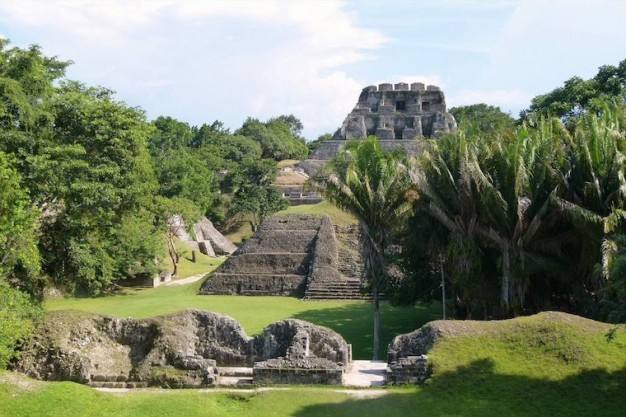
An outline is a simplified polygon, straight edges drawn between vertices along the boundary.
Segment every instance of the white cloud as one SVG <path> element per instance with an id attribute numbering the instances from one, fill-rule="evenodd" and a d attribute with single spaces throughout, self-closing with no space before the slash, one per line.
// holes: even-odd
<path id="1" fill-rule="evenodd" d="M 537 94 L 556 87 L 569 78 L 575 75 L 587 78 L 595 75 L 598 67 L 607 64 L 617 64 L 624 56 L 626 41 L 626 2 L 622 0 L 596 0 L 592 1 L 580 0 L 523 0 L 505 24 L 499 37 L 494 42 L 489 65 L 486 71 L 486 78 L 493 80 L 495 84 L 500 80 L 513 80 L 517 85 L 530 90 Z"/>
<path id="2" fill-rule="evenodd" d="M 0 21 L 15 33 L 30 31 L 31 42 L 41 44 L 45 53 L 76 61 L 69 71 L 70 76 L 91 84 L 101 84 L 118 91 L 122 99 L 145 108 L 151 117 L 167 114 L 195 124 L 219 119 L 236 128 L 244 116 L 266 118 L 284 113 L 293 113 L 304 121 L 305 133 L 333 131 L 352 107 L 362 86 L 342 70 L 342 66 L 368 60 L 371 52 L 381 47 L 387 40 L 381 31 L 359 27 L 356 16 L 346 11 L 338 1 L 297 2 L 289 1 L 184 1 L 166 0 L 144 1 L 72 1 L 68 0 L 24 1 L 0 3 Z"/>

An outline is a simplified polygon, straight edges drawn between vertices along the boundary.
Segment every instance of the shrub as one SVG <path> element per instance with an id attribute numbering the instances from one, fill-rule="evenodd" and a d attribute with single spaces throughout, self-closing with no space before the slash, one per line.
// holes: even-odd
<path id="1" fill-rule="evenodd" d="M 34 332 L 37 321 L 42 316 L 43 311 L 39 306 L 32 303 L 27 294 L 0 281 L 0 369 L 5 369 L 10 361 L 18 355 L 17 350 L 22 343 Z"/>

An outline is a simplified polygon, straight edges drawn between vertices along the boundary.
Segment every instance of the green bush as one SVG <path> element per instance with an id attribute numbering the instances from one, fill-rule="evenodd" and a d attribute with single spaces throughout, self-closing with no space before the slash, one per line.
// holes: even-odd
<path id="1" fill-rule="evenodd" d="M 34 330 L 38 319 L 42 316 L 43 312 L 40 307 L 32 303 L 27 294 L 0 281 L 0 370 L 5 369 L 10 361 L 17 356 L 17 349 L 23 341 L 30 337 Z"/>

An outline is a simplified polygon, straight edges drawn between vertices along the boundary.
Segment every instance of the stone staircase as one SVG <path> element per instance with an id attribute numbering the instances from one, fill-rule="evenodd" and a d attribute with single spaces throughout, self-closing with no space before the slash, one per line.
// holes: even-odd
<path id="1" fill-rule="evenodd" d="M 132 381 L 128 380 L 127 376 L 121 375 L 93 375 L 87 385 L 93 388 L 125 389 L 126 388 L 145 388 L 148 386 L 146 382 Z"/>
<path id="2" fill-rule="evenodd" d="M 253 382 L 253 368 L 243 367 L 218 367 L 219 379 L 219 384 L 222 386 L 236 386 L 240 387 L 245 386 L 251 386 Z"/>
<path id="3" fill-rule="evenodd" d="M 330 299 L 359 300 L 370 299 L 369 295 L 361 293 L 361 289 L 360 280 L 356 279 L 344 279 L 346 278 L 340 280 L 310 283 L 305 292 L 304 299 L 314 300 L 317 299 Z"/>

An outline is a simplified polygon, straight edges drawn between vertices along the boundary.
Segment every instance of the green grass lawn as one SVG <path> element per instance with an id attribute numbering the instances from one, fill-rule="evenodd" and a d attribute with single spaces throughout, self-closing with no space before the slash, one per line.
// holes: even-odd
<path id="1" fill-rule="evenodd" d="M 390 388 L 379 398 L 360 398 L 329 388 L 303 387 L 257 392 L 236 392 L 188 390 L 146 390 L 122 394 L 102 393 L 74 383 L 33 381 L 8 373 L 0 374 L 0 415 L 4 417 L 45 416 L 199 416 L 286 416 L 307 417 L 350 416 L 397 416 L 556 417 L 623 417 L 626 408 L 626 331 L 622 327 L 614 341 L 608 343 L 605 337 L 608 326 L 587 325 L 582 321 L 556 322 L 548 315 L 540 315 L 490 327 L 487 332 L 443 339 L 435 345 L 429 356 L 434 368 L 434 376 L 422 387 Z"/>
<path id="2" fill-rule="evenodd" d="M 175 279 L 181 279 L 200 274 L 208 273 L 213 271 L 225 261 L 226 257 L 210 257 L 201 253 L 196 250 L 196 262 L 192 262 L 192 249 L 177 238 L 175 238 L 174 240 L 177 248 L 183 252 L 179 262 L 179 268 L 178 273 Z M 163 260 L 162 268 L 170 272 L 173 272 L 173 264 L 169 256 L 165 256 Z"/>
<path id="3" fill-rule="evenodd" d="M 341 210 L 328 201 L 323 201 L 316 204 L 306 204 L 294 206 L 290 206 L 286 209 L 275 214 L 277 215 L 300 214 L 323 215 L 328 215 L 333 223 L 339 225 L 343 226 L 357 223 L 356 219 L 350 214 Z"/>
<path id="4" fill-rule="evenodd" d="M 241 245 L 244 241 L 248 239 L 253 235 L 251 221 L 248 220 L 240 221 L 238 227 L 227 233 L 223 235 L 236 245 Z"/>
<path id="5" fill-rule="evenodd" d="M 352 215 L 341 210 L 336 207 L 331 203 L 326 200 L 316 204 L 306 204 L 295 206 L 290 206 L 286 209 L 275 214 L 281 216 L 294 214 L 328 215 L 333 223 L 342 226 L 358 223 Z M 251 225 L 249 221 L 242 221 L 236 229 L 225 235 L 229 240 L 238 245 L 253 235 Z"/>
<path id="6" fill-rule="evenodd" d="M 44 307 L 49 310 L 75 309 L 120 317 L 144 318 L 173 312 L 189 308 L 193 308 L 227 314 L 240 322 L 249 335 L 259 334 L 263 328 L 276 321 L 286 318 L 297 318 L 328 327 L 340 333 L 353 347 L 353 357 L 360 359 L 370 359 L 372 354 L 372 342 L 371 335 L 373 326 L 371 304 L 363 301 L 304 301 L 289 297 L 208 296 L 197 294 L 201 281 L 193 284 L 181 286 L 161 287 L 154 289 L 130 289 L 119 295 L 97 298 L 66 298 L 60 297 L 47 299 Z M 427 308 L 423 306 L 403 307 L 394 307 L 383 302 L 381 313 L 383 350 L 395 335 L 414 330 L 426 322 L 438 318 L 440 310 L 437 306 Z"/>

